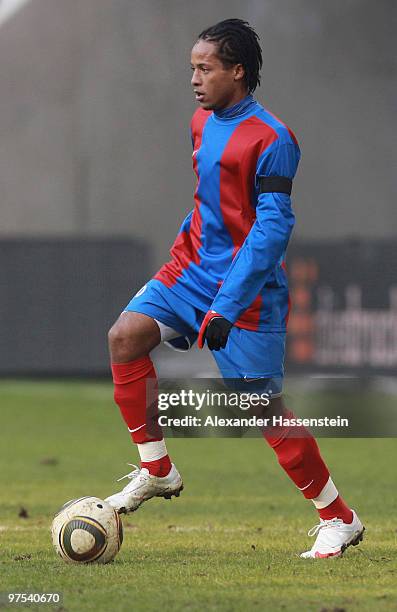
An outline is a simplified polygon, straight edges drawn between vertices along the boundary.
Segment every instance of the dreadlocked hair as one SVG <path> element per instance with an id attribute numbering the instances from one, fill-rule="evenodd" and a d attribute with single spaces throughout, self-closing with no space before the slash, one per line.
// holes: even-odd
<path id="1" fill-rule="evenodd" d="M 244 71 L 244 78 L 250 94 L 260 85 L 260 70 L 262 66 L 262 55 L 261 48 L 259 44 L 259 37 L 252 27 L 245 21 L 236 18 L 232 18 L 220 22 L 202 31 L 198 37 L 199 39 L 218 44 L 218 55 L 220 59 L 225 66 L 231 66 L 237 64 L 242 64 Z"/>

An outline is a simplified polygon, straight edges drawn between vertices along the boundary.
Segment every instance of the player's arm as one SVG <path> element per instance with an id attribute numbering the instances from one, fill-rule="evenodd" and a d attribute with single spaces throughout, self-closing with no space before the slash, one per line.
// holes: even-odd
<path id="1" fill-rule="evenodd" d="M 211 342 L 215 350 L 225 347 L 229 330 L 256 297 L 274 268 L 281 264 L 294 224 L 295 219 L 291 206 L 291 199 L 285 188 L 286 181 L 274 179 L 261 181 L 261 177 L 280 177 L 292 181 L 295 175 L 300 156 L 299 147 L 292 142 L 284 143 L 277 141 L 258 159 L 256 177 L 257 185 L 264 185 L 263 189 L 259 188 L 259 192 L 256 213 L 257 217 L 243 245 L 232 263 L 210 310 L 207 314 L 200 331 L 199 346 L 203 344 L 206 338 L 209 346 L 208 337 L 216 336 Z M 217 333 L 215 328 L 222 327 L 222 334 Z M 268 191 L 281 188 L 285 191 Z"/>

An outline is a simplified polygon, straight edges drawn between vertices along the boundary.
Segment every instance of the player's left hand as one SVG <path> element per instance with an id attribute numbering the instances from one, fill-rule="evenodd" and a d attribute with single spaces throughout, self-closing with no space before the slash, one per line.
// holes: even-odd
<path id="1" fill-rule="evenodd" d="M 225 348 L 230 331 L 233 326 L 228 320 L 214 311 L 208 311 L 203 321 L 199 331 L 198 342 L 198 346 L 201 350 L 207 340 L 207 345 L 210 350 L 220 350 L 221 348 Z"/>

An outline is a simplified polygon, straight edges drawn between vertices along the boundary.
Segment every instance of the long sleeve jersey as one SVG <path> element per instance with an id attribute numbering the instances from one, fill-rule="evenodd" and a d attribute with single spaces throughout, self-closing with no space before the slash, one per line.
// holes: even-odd
<path id="1" fill-rule="evenodd" d="M 185 219 L 170 252 L 171 258 L 154 277 L 191 304 L 202 311 L 214 310 L 239 327 L 251 330 L 285 331 L 289 310 L 289 294 L 284 262 L 285 253 L 294 222 L 290 196 L 284 193 L 261 193 L 259 177 L 282 176 L 293 180 L 300 157 L 299 145 L 291 130 L 249 95 L 242 102 L 224 111 L 214 112 L 199 109 L 194 113 L 191 124 L 193 169 L 197 177 L 197 184 L 194 196 L 195 206 Z"/>

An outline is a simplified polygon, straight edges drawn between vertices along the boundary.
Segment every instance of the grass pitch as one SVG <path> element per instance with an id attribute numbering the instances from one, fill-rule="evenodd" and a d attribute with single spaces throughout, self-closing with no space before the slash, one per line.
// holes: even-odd
<path id="1" fill-rule="evenodd" d="M 0 443 L 0 591 L 63 592 L 63 604 L 43 606 L 63 611 L 108 610 L 229 610 L 380 611 L 397 609 L 396 500 L 396 479 L 397 445 L 395 439 L 321 439 L 322 452 L 345 499 L 358 511 L 367 529 L 365 541 L 358 547 L 350 547 L 343 558 L 319 562 L 300 560 L 298 554 L 312 545 L 305 532 L 318 521 L 312 505 L 303 499 L 279 467 L 271 449 L 260 439 L 169 439 L 169 451 L 185 479 L 185 490 L 178 500 L 151 499 L 136 513 L 124 518 L 124 545 L 112 565 L 67 565 L 56 557 L 48 532 L 54 512 L 68 499 L 90 494 L 104 497 L 118 489 L 114 479 L 130 470 L 124 463 L 138 461 L 112 399 L 112 386 L 104 383 L 38 382 L 4 381 L 0 383 L 1 424 Z"/>

